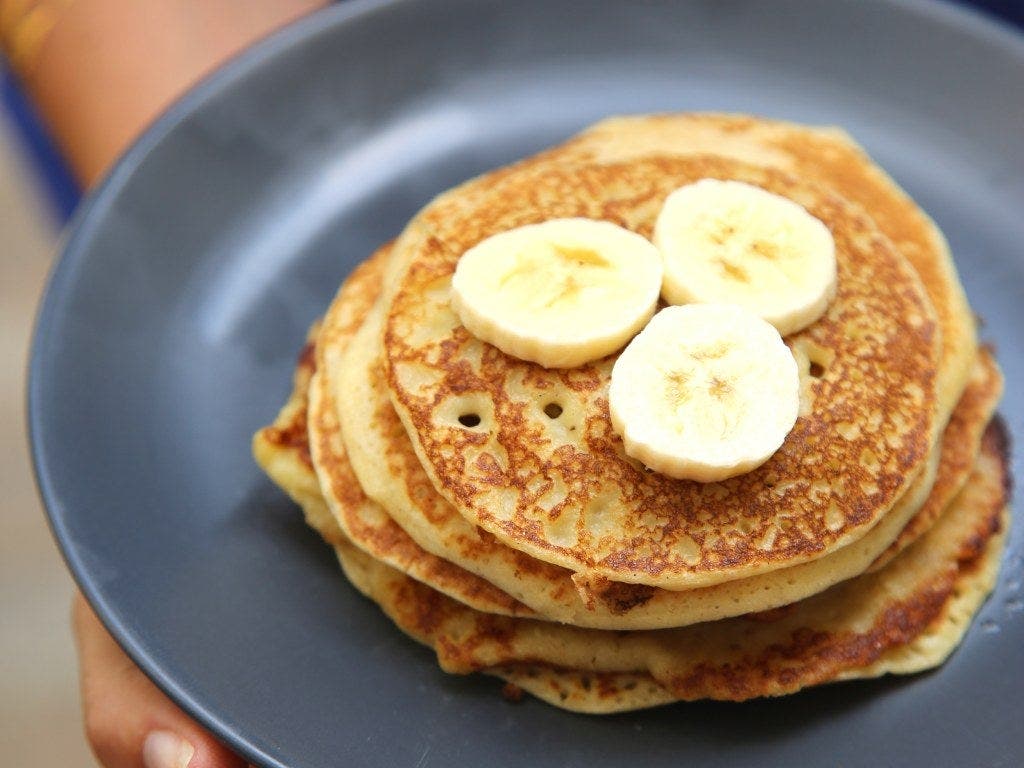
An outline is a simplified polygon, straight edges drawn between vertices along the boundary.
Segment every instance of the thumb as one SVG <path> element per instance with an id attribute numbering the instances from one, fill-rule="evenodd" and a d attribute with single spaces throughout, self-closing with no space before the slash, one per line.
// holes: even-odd
<path id="1" fill-rule="evenodd" d="M 80 684 L 86 735 L 93 752 L 104 768 L 245 768 L 245 762 L 225 748 L 166 697 L 134 664 L 111 637 L 82 596 L 77 594 L 73 604 L 73 622 L 80 663 Z"/>

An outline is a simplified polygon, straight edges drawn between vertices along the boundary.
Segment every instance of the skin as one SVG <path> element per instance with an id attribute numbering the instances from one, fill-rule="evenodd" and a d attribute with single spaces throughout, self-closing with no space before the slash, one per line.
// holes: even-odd
<path id="1" fill-rule="evenodd" d="M 244 768 L 246 763 L 220 744 L 162 693 L 125 654 L 106 630 L 82 596 L 78 594 L 73 600 L 72 621 L 80 664 L 80 685 L 86 737 L 98 761 L 106 768 L 165 768 L 144 761 L 144 744 L 147 736 L 156 731 L 171 733 L 190 744 L 194 751 L 187 768 Z"/>
<path id="2" fill-rule="evenodd" d="M 117 155 L 158 115 L 187 88 L 232 55 L 285 24 L 329 3 L 324 0 L 131 0 L 0 0 L 0 6 L 38 8 L 35 19 L 26 12 L 20 18 L 28 22 L 5 24 L 3 42 L 17 74 L 78 179 L 87 187 L 101 178 Z M 33 31 L 42 27 L 41 41 L 32 41 Z"/>
<path id="3" fill-rule="evenodd" d="M 0 2 L 4 15 L 0 41 L 22 85 L 39 112 L 83 189 L 99 181 L 120 153 L 162 111 L 187 88 L 233 54 L 285 24 L 327 4 L 327 0 L 104 0 L 33 0 Z M 80 679 L 86 736 L 99 762 L 106 768 L 237 768 L 246 765 L 162 694 L 123 652 L 80 595 L 74 597 L 72 618 L 80 665 Z M 162 748 L 152 739 L 154 733 L 163 734 Z"/>

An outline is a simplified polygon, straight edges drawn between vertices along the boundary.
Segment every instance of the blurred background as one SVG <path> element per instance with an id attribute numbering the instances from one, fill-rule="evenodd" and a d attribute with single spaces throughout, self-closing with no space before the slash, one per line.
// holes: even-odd
<path id="1" fill-rule="evenodd" d="M 32 479 L 24 425 L 24 375 L 35 308 L 64 231 L 83 195 L 100 180 L 121 151 L 151 120 L 192 83 L 245 46 L 297 18 L 328 3 L 323 0 L 0 0 L 0 237 L 0 628 L 0 766 L 70 767 L 96 765 L 83 738 L 77 694 L 77 670 L 67 613 L 74 587 L 47 528 Z M 1024 30 L 1024 3 L 1019 0 L 961 2 Z"/>

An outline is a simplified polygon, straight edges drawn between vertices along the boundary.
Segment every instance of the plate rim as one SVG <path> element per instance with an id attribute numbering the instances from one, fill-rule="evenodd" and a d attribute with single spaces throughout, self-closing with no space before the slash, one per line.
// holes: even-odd
<path id="1" fill-rule="evenodd" d="M 386 9 L 420 5 L 443 5 L 446 0 L 345 0 L 317 10 L 256 41 L 201 78 L 167 106 L 124 151 L 96 187 L 84 196 L 64 233 L 37 304 L 30 340 L 25 389 L 25 419 L 35 485 L 52 535 L 76 585 L 115 640 L 147 677 L 190 717 L 248 762 L 275 768 L 290 768 L 257 746 L 179 684 L 143 646 L 127 622 L 119 619 L 112 605 L 103 596 L 71 539 L 66 521 L 75 515 L 59 499 L 60 472 L 47 462 L 45 417 L 40 412 L 41 389 L 50 359 L 45 353 L 54 339 L 57 310 L 74 284 L 77 271 L 88 266 L 89 244 L 108 209 L 148 155 L 164 141 L 178 125 L 212 99 L 277 58 L 317 37 Z M 891 8 L 956 31 L 964 32 L 1018 60 L 1024 69 L 1024 32 L 987 12 L 949 0 L 870 0 L 875 6 Z M 501 0 L 485 0 L 500 5 Z"/>

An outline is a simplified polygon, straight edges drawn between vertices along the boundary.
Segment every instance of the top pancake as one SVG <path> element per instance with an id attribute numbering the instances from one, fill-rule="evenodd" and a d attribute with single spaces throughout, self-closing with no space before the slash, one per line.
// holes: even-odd
<path id="1" fill-rule="evenodd" d="M 535 559 L 488 536 L 467 521 L 434 490 L 383 388 L 378 312 L 375 308 L 341 355 L 319 368 L 317 385 L 326 391 L 318 397 L 311 396 L 309 428 L 311 442 L 325 445 L 313 455 L 325 497 L 341 519 L 346 517 L 347 497 L 331 489 L 348 487 L 353 471 L 363 492 L 380 506 L 424 550 L 415 562 L 422 563 L 436 556 L 483 577 L 531 607 L 543 618 L 584 626 L 623 629 L 677 626 L 772 608 L 814 594 L 843 579 L 858 575 L 888 547 L 893 555 L 928 528 L 965 479 L 1000 391 L 999 369 L 988 355 L 979 356 L 977 374 L 963 396 L 936 449 L 940 470 L 936 473 L 924 472 L 877 526 L 855 543 L 823 557 L 793 567 L 685 591 L 671 591 L 643 585 L 607 582 L 603 585 L 582 584 L 569 571 Z M 347 527 L 352 542 L 382 560 L 378 549 Z M 910 516 L 917 520 L 926 509 L 930 510 L 928 521 L 913 525 L 914 537 L 905 534 Z M 344 446 L 329 439 L 339 421 Z M 337 301 L 323 323 L 330 330 Z M 344 345 L 337 342 L 324 346 L 333 350 Z"/>
<path id="2" fill-rule="evenodd" d="M 932 306 L 914 269 L 859 209 L 823 188 L 773 169 L 713 156 L 648 155 L 623 162 L 599 160 L 562 164 L 553 150 L 542 158 L 471 182 L 429 205 L 397 242 L 398 260 L 407 266 L 393 292 L 384 335 L 387 381 L 395 406 L 435 487 L 468 519 L 520 551 L 590 576 L 680 590 L 745 577 L 820 557 L 862 537 L 889 510 L 923 466 L 939 426 L 935 385 L 941 340 Z M 573 370 L 549 370 L 511 358 L 467 333 L 449 306 L 450 279 L 460 255 L 485 237 L 523 224 L 574 216 L 608 220 L 648 237 L 662 201 L 676 187 L 707 177 L 745 181 L 792 199 L 828 225 L 836 241 L 839 276 L 837 297 L 822 320 L 786 340 L 803 364 L 803 412 L 781 449 L 761 468 L 721 483 L 699 484 L 650 473 L 625 454 L 609 423 L 606 392 L 614 356 Z M 480 425 L 467 429 L 457 419 L 468 412 L 480 415 Z M 551 420 L 543 409 L 553 401 L 562 406 L 562 416 Z M 813 362 L 822 369 L 818 377 L 808 375 Z"/>
<path id="3" fill-rule="evenodd" d="M 780 170 L 827 187 L 867 212 L 881 231 L 914 266 L 935 309 L 941 333 L 941 358 L 936 384 L 940 417 L 948 416 L 970 377 L 977 343 L 975 322 L 942 232 L 913 199 L 888 176 L 845 131 L 836 127 L 813 127 L 743 115 L 705 113 L 618 116 L 603 120 L 558 148 L 560 162 L 623 161 L 652 154 L 682 156 L 713 154 Z"/>

